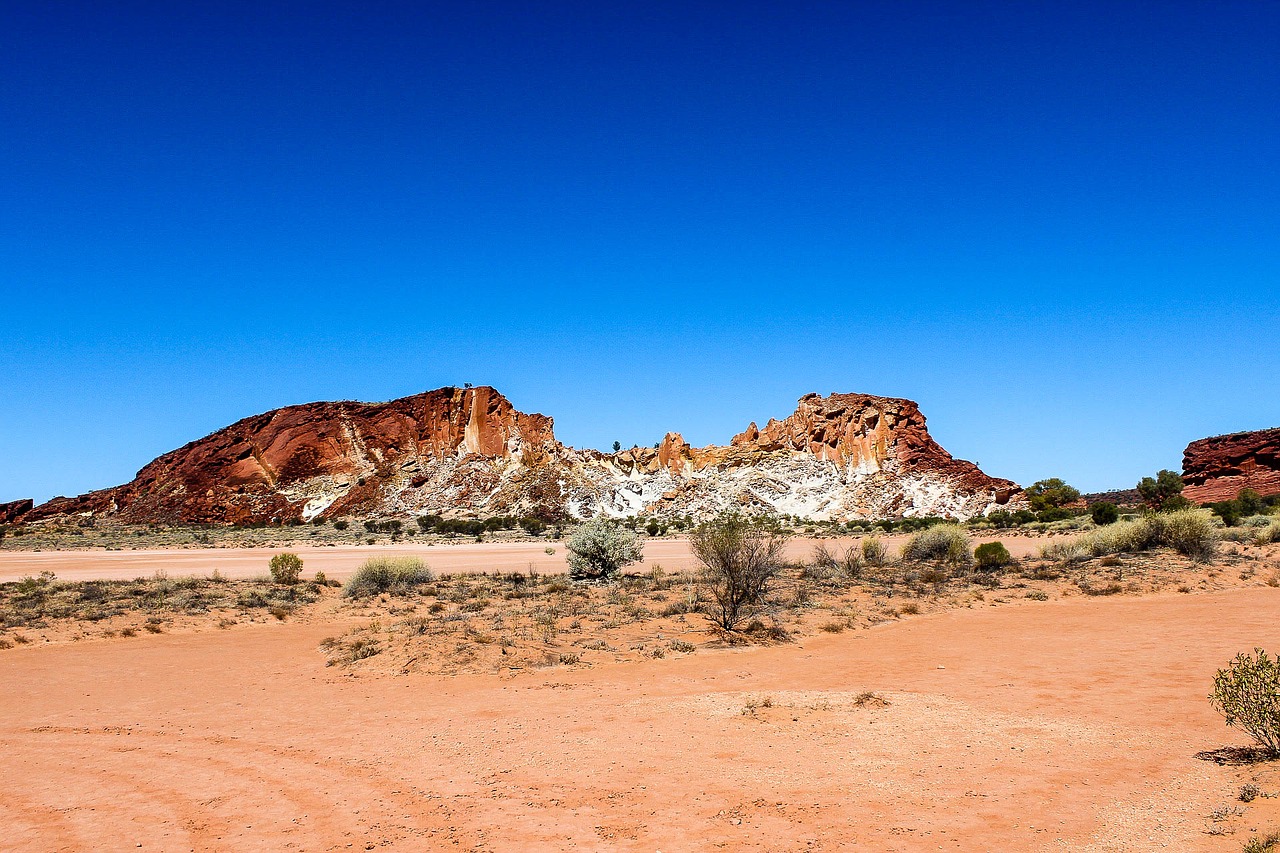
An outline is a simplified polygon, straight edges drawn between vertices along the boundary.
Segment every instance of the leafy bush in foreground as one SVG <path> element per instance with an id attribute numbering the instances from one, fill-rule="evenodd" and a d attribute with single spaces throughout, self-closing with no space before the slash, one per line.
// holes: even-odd
<path id="1" fill-rule="evenodd" d="M 981 544 L 975 549 L 974 554 L 978 568 L 985 570 L 997 569 L 1009 565 L 1012 561 L 1012 556 L 1002 542 L 996 541 Z"/>
<path id="2" fill-rule="evenodd" d="M 903 546 L 902 555 L 904 559 L 916 562 L 939 560 L 954 564 L 968 564 L 972 558 L 969 538 L 962 527 L 952 524 L 936 526 L 913 535 Z"/>
<path id="3" fill-rule="evenodd" d="M 769 584 L 781 569 L 781 559 L 785 538 L 776 532 L 737 515 L 729 514 L 703 524 L 689 537 L 693 554 L 703 566 L 700 576 L 701 588 L 708 592 L 707 614 L 723 630 L 733 630 L 762 603 Z"/>
<path id="4" fill-rule="evenodd" d="M 275 583 L 290 585 L 299 583 L 303 562 L 296 554 L 287 552 L 283 552 L 273 556 L 269 563 L 270 574 Z"/>
<path id="5" fill-rule="evenodd" d="M 616 576 L 622 567 L 640 561 L 642 557 L 642 548 L 635 533 L 604 518 L 595 518 L 580 526 L 566 543 L 567 559 L 571 579 L 602 581 Z"/>
<path id="6" fill-rule="evenodd" d="M 343 588 L 343 596 L 355 599 L 369 597 L 383 593 L 406 594 L 419 585 L 434 581 L 434 575 L 422 560 L 416 557 L 375 557 L 367 560 L 346 583 Z"/>
<path id="7" fill-rule="evenodd" d="M 1270 657 L 1261 649 L 1255 649 L 1255 655 L 1240 653 L 1227 667 L 1217 672 L 1209 699 L 1215 709 L 1224 716 L 1228 726 L 1238 726 L 1250 734 L 1259 745 L 1273 756 L 1280 756 L 1280 660 Z"/>

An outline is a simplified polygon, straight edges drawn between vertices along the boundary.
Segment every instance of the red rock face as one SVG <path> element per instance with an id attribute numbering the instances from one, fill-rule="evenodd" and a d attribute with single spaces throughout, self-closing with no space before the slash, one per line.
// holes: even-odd
<path id="1" fill-rule="evenodd" d="M 215 433 L 162 456 L 143 468 L 132 483 L 72 498 L 56 498 L 36 509 L 31 519 L 73 513 L 111 514 L 126 522 L 212 522 L 249 523 L 300 518 L 305 505 L 282 491 L 302 480 L 325 477 L 345 486 L 326 514 L 377 512 L 380 507 L 382 482 L 399 477 L 406 467 L 447 457 L 509 460 L 518 453 L 528 461 L 546 457 L 550 446 L 556 446 L 549 417 L 521 413 L 491 387 L 469 389 L 445 388 L 385 403 L 325 402 L 288 407 L 245 419 Z"/>
<path id="2" fill-rule="evenodd" d="M 13 523 L 21 520 L 33 507 L 33 499 L 24 499 L 5 503 L 0 503 L 0 524 L 4 524 Z"/>
<path id="3" fill-rule="evenodd" d="M 910 400 L 858 394 L 833 394 L 827 397 L 810 394 L 800 399 L 796 412 L 782 421 L 771 420 L 762 431 L 753 423 L 743 432 L 732 439 L 731 446 L 766 451 L 783 449 L 808 452 L 818 458 L 857 468 L 880 469 L 887 460 L 894 459 L 902 473 L 927 473 L 953 479 L 960 488 L 971 490 L 996 489 L 1001 504 L 1022 490 L 1012 481 L 988 476 L 972 463 L 955 459 L 931 438 L 917 404 Z"/>
<path id="4" fill-rule="evenodd" d="M 1235 499 L 1241 489 L 1250 488 L 1265 496 L 1280 493 L 1280 427 L 1266 430 L 1239 433 L 1202 439 L 1190 443 L 1185 450 L 1183 464 L 1184 496 L 1195 502 L 1204 503 Z"/>
<path id="5" fill-rule="evenodd" d="M 417 513 L 534 514 L 552 518 L 609 513 L 714 511 L 730 499 L 747 507 L 834 506 L 836 515 L 930 511 L 920 500 L 968 513 L 1021 496 L 1017 484 L 988 476 L 971 463 L 954 459 L 930 437 L 918 408 L 912 401 L 855 394 L 806 395 L 791 416 L 758 429 L 753 424 L 728 445 L 693 448 L 677 433 L 669 433 L 657 448 L 634 448 L 613 454 L 568 449 L 554 438 L 551 418 L 519 412 L 493 388 L 446 388 L 381 404 L 342 402 L 292 406 L 245 419 L 156 459 L 127 484 L 72 498 L 57 498 L 27 513 L 28 520 L 78 513 L 113 516 L 125 522 L 254 523 L 343 516 L 402 515 Z M 859 490 L 857 499 L 823 501 L 847 488 Z M 787 489 L 805 491 L 808 504 L 789 501 Z M 831 493 L 813 484 L 831 482 Z"/>

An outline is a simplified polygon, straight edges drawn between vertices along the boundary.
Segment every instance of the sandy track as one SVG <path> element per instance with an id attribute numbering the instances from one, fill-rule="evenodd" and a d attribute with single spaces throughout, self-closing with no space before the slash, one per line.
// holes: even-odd
<path id="1" fill-rule="evenodd" d="M 347 849 L 608 850 L 1238 850 L 1242 839 L 1206 836 L 1204 815 L 1233 796 L 1239 772 L 1194 759 L 1194 752 L 1239 742 L 1203 700 L 1214 669 L 1240 649 L 1274 640 L 1280 589 L 1253 588 L 1209 595 L 1072 601 L 955 611 L 787 646 L 697 653 L 688 657 L 576 670 L 553 668 L 509 678 L 347 675 L 325 667 L 315 645 L 332 625 L 250 624 L 225 631 L 15 648 L 0 653 L 0 778 L 6 849 L 315 850 Z M 857 708 L 852 699 L 862 690 L 881 691 L 892 705 Z"/>
<path id="2" fill-rule="evenodd" d="M 173 577 L 193 575 L 206 576 L 216 570 L 228 578 L 246 578 L 265 575 L 271 555 L 287 549 L 302 556 L 306 573 L 322 571 L 330 578 L 344 579 L 364 561 L 373 555 L 414 555 L 422 557 L 435 571 L 456 573 L 499 570 L 504 571 L 527 570 L 530 565 L 544 573 L 561 573 L 566 571 L 564 542 L 469 543 L 429 545 L 420 544 L 318 547 L 306 546 L 271 548 L 144 549 L 124 551 L 0 551 L 0 582 L 13 581 L 49 570 L 65 581 L 146 578 L 161 570 Z M 668 570 L 691 568 L 694 564 L 686 539 L 660 539 L 644 541 L 645 565 L 660 564 Z M 1033 554 L 1045 540 L 1033 538 L 1007 538 L 1003 539 L 1014 557 Z M 787 555 L 797 560 L 810 557 L 816 540 L 797 538 L 788 542 Z M 896 552 L 905 536 L 884 537 L 885 544 Z M 824 540 L 833 548 L 854 543 L 852 539 Z M 544 553 L 549 546 L 555 552 L 552 556 Z M 976 538 L 975 544 L 988 539 Z"/>

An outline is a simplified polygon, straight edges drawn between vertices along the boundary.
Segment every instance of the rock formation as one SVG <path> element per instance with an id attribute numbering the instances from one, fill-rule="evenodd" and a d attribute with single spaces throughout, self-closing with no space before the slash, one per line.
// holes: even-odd
<path id="1" fill-rule="evenodd" d="M 0 503 L 0 524 L 6 524 L 20 521 L 33 507 L 33 499 L 23 499 L 5 503 Z"/>
<path id="2" fill-rule="evenodd" d="M 1250 488 L 1265 496 L 1280 493 L 1280 427 L 1200 439 L 1190 443 L 1184 453 L 1183 464 L 1184 496 L 1193 501 L 1203 503 L 1235 499 L 1241 489 Z"/>
<path id="3" fill-rule="evenodd" d="M 291 406 L 246 419 L 153 460 L 128 484 L 71 498 L 56 498 L 26 513 L 27 520 L 74 514 L 109 516 L 125 522 L 239 523 L 435 513 L 445 515 L 536 515 L 551 519 L 641 515 L 709 515 L 728 509 L 836 520 L 927 515 L 967 517 L 1022 500 L 1021 489 L 1010 481 L 989 477 L 971 463 L 953 458 L 929 436 L 923 415 L 912 401 L 856 394 L 806 395 L 790 417 L 750 426 L 727 446 L 691 447 L 678 433 L 669 433 L 658 448 L 633 448 L 612 454 L 568 448 L 554 438 L 551 417 L 519 412 L 493 388 L 441 389 L 385 403 L 332 402 Z"/>

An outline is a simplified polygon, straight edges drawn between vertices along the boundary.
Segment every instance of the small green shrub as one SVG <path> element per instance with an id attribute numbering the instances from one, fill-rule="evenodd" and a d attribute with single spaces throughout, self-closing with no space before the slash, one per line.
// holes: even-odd
<path id="1" fill-rule="evenodd" d="M 967 565 L 972 559 L 970 541 L 964 529 L 958 525 L 944 524 L 914 534 L 903 546 L 902 555 L 904 559 L 915 562 L 938 560 L 957 565 Z"/>
<path id="2" fill-rule="evenodd" d="M 1269 755 L 1280 756 L 1280 660 L 1271 657 L 1260 648 L 1255 648 L 1255 654 L 1240 653 L 1226 668 L 1217 671 L 1209 699 L 1214 709 L 1224 716 L 1227 726 L 1238 726 L 1248 733 Z"/>
<path id="3" fill-rule="evenodd" d="M 422 560 L 416 557 L 375 557 L 367 560 L 345 584 L 342 593 L 344 597 L 355 599 L 369 597 L 383 593 L 407 594 L 419 586 L 435 580 L 435 576 Z"/>
<path id="4" fill-rule="evenodd" d="M 613 579 L 624 566 L 640 561 L 642 557 L 642 549 L 635 532 L 601 517 L 590 520 L 579 527 L 566 543 L 570 579 L 581 581 L 601 581 Z"/>
<path id="5" fill-rule="evenodd" d="M 1012 561 L 1012 556 L 1002 542 L 994 541 L 979 545 L 974 551 L 974 555 L 978 568 L 984 570 L 993 570 L 1008 566 Z"/>
<path id="6" fill-rule="evenodd" d="M 1091 518 L 1095 525 L 1104 526 L 1112 524 L 1118 521 L 1119 517 L 1119 509 L 1115 504 L 1108 502 L 1100 502 L 1095 504 L 1091 507 L 1090 514 Z"/>
<path id="7" fill-rule="evenodd" d="M 273 581 L 278 584 L 294 585 L 299 582 L 303 561 L 295 553 L 283 552 L 273 556 L 269 563 L 270 573 Z"/>

